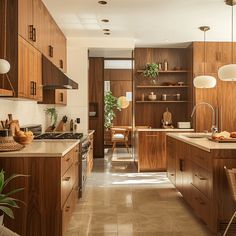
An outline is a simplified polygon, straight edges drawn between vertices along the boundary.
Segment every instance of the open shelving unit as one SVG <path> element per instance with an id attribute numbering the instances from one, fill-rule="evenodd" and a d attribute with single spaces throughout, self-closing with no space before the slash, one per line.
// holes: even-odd
<path id="1" fill-rule="evenodd" d="M 134 52 L 135 65 L 134 76 L 134 95 L 135 117 L 135 125 L 140 126 L 150 126 L 154 128 L 161 128 L 161 122 L 163 113 L 168 109 L 172 114 L 173 125 L 176 127 L 178 121 L 189 121 L 190 117 L 189 112 L 191 106 L 192 86 L 192 81 L 190 81 L 191 62 L 188 59 L 188 52 L 186 48 L 136 48 Z M 156 79 L 156 83 L 153 85 L 151 80 L 143 75 L 144 69 L 147 63 L 152 63 L 163 62 L 164 60 L 168 60 L 168 70 L 164 71 L 164 70 L 159 71 L 158 77 Z M 151 92 L 157 96 L 157 99 L 153 101 L 148 99 L 148 96 Z M 162 100 L 162 95 L 167 95 L 167 100 Z M 177 94 L 180 95 L 180 100 L 176 99 Z M 178 85 L 178 82 L 182 82 L 184 85 Z"/>

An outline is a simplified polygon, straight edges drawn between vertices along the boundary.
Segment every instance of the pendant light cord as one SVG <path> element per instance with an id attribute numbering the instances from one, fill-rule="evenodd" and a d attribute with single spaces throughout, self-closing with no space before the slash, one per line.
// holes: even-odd
<path id="1" fill-rule="evenodd" d="M 233 63 L 234 50 L 233 52 L 234 48 L 234 41 L 233 43 L 234 39 L 234 6 L 232 3 L 232 21 L 231 25 L 232 29 L 231 28 L 232 32 L 232 37 L 231 35 L 232 39 L 231 46 L 231 51 L 232 51 L 231 55 L 232 65 Z"/>
<path id="2" fill-rule="evenodd" d="M 7 36 L 7 0 L 5 0 L 4 3 L 4 15 L 5 13 L 4 22 L 4 56 L 3 54 L 4 58 L 2 59 L 6 59 L 6 48 L 7 44 L 6 46 Z"/>
<path id="3" fill-rule="evenodd" d="M 204 30 L 204 76 L 205 74 L 206 60 L 206 30 Z"/>

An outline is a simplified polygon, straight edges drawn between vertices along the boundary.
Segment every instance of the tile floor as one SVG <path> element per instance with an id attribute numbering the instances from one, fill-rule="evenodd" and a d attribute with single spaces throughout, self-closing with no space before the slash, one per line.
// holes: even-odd
<path id="1" fill-rule="evenodd" d="M 134 164 L 130 162 L 118 163 L 111 162 L 108 157 L 108 160 L 95 160 L 94 167 L 94 171 L 88 179 L 83 197 L 78 203 L 69 225 L 68 231 L 65 236 L 100 236 L 104 235 L 109 236 L 209 236 L 211 235 L 202 222 L 194 216 L 191 209 L 186 205 L 181 196 L 175 189 L 167 178 L 165 173 L 137 173 Z"/>

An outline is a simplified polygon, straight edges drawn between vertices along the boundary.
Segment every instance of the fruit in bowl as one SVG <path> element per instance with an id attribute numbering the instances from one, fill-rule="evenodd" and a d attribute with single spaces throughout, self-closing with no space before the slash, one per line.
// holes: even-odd
<path id="1" fill-rule="evenodd" d="M 23 145 L 25 145 L 30 144 L 33 140 L 34 137 L 32 132 L 30 131 L 25 132 L 21 131 L 17 131 L 15 134 L 15 136 L 13 137 L 15 141 Z"/>

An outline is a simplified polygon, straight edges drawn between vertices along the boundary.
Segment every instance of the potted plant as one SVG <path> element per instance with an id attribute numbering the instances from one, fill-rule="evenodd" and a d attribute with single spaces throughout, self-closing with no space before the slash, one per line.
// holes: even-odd
<path id="1" fill-rule="evenodd" d="M 5 214 L 11 218 L 14 219 L 14 215 L 12 209 L 13 208 L 19 208 L 17 202 L 23 202 L 19 200 L 11 197 L 11 195 L 12 195 L 23 190 L 25 188 L 19 188 L 9 191 L 11 192 L 5 193 L 4 191 L 7 185 L 15 178 L 24 176 L 26 175 L 23 175 L 15 174 L 6 179 L 5 178 L 5 172 L 2 170 L 1 169 L 0 176 L 0 225 L 2 225 L 3 221 L 4 214 Z"/>
<path id="2" fill-rule="evenodd" d="M 156 77 L 158 76 L 159 72 L 159 68 L 157 64 L 155 63 L 147 63 L 145 67 L 145 71 L 144 69 L 143 74 L 146 78 L 147 77 L 151 78 L 151 82 L 154 84 L 156 84 Z"/>
<path id="3" fill-rule="evenodd" d="M 45 109 L 46 116 L 47 115 L 51 116 L 50 117 L 51 124 L 49 128 L 49 129 L 53 131 L 55 129 L 58 115 L 57 112 L 56 108 L 49 108 Z"/>
<path id="4" fill-rule="evenodd" d="M 112 122 L 115 116 L 114 108 L 115 109 L 120 111 L 121 109 L 120 105 L 118 104 L 117 99 L 115 96 L 113 96 L 111 91 L 107 91 L 104 97 L 105 108 L 104 109 L 104 126 L 106 129 L 110 129 L 108 128 L 112 127 Z"/>

